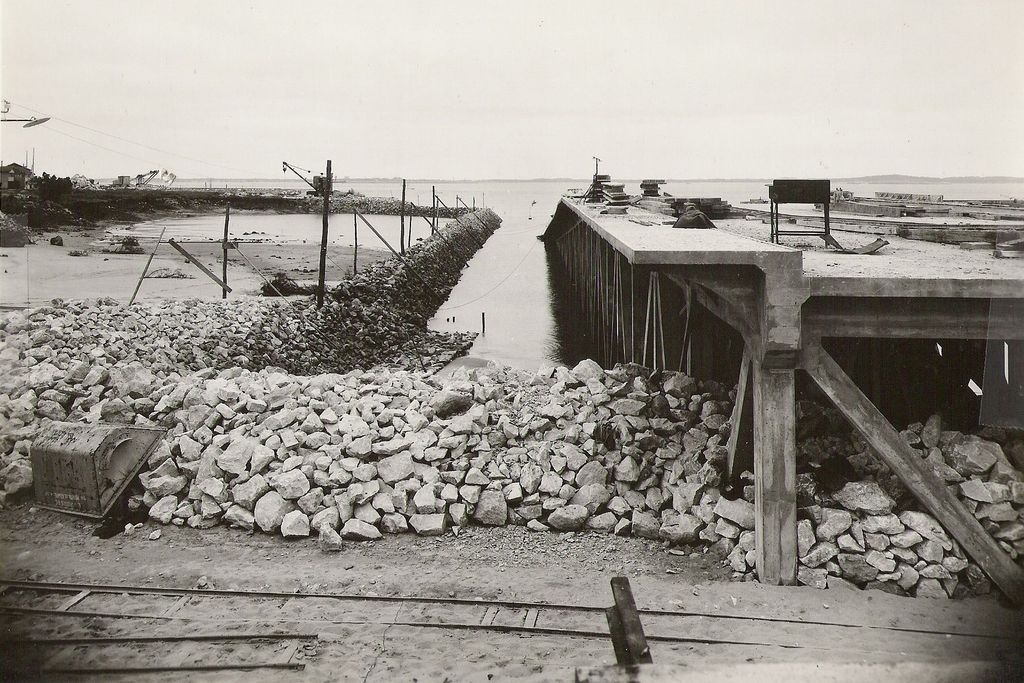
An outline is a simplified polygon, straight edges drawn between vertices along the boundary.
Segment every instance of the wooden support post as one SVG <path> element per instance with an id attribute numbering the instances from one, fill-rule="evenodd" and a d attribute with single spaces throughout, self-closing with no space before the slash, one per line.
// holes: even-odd
<path id="1" fill-rule="evenodd" d="M 432 234 L 437 231 L 438 219 L 438 204 L 436 192 L 436 186 L 432 186 L 432 213 L 433 211 L 432 219 Z"/>
<path id="2" fill-rule="evenodd" d="M 730 435 L 727 443 L 728 455 L 726 476 L 731 485 L 737 486 L 743 471 L 753 471 L 753 397 L 751 363 L 750 351 L 745 351 L 741 362 L 735 404 L 730 421 L 731 423 Z"/>
<path id="3" fill-rule="evenodd" d="M 481 310 L 481 334 L 485 334 L 486 330 L 486 321 L 485 312 Z"/>
<path id="4" fill-rule="evenodd" d="M 965 552 L 975 560 L 1001 590 L 1017 605 L 1024 605 L 1024 572 L 985 530 L 969 511 L 949 491 L 927 462 L 914 452 L 897 431 L 869 400 L 830 355 L 817 343 L 803 348 L 802 367 L 909 490 L 962 546 Z"/>
<path id="5" fill-rule="evenodd" d="M 795 375 L 794 369 L 770 369 L 763 366 L 759 359 L 752 362 L 754 399 L 753 412 L 756 565 L 759 581 L 774 585 L 795 583 L 797 562 L 796 501 Z"/>
<path id="6" fill-rule="evenodd" d="M 322 229 L 318 284 L 316 295 L 317 306 L 322 307 L 325 295 L 325 278 L 329 221 L 330 203 L 332 192 L 332 161 L 327 159 L 326 174 L 323 180 L 322 188 L 323 200 Z"/>
<path id="7" fill-rule="evenodd" d="M 222 259 L 223 263 L 222 272 L 222 280 L 226 285 L 228 281 L 228 251 L 230 208 L 230 204 L 226 208 L 224 226 L 224 230 L 222 248 Z M 228 291 L 226 289 L 222 289 L 222 298 L 226 300 Z"/>
<path id="8" fill-rule="evenodd" d="M 353 213 L 354 240 L 353 257 L 353 274 L 358 274 L 358 217 Z"/>
<path id="9" fill-rule="evenodd" d="M 404 255 L 406 251 L 405 224 L 406 187 L 406 180 L 403 178 L 402 183 L 401 203 L 400 212 L 400 253 Z M 410 222 L 410 234 L 411 232 L 411 220 Z"/>

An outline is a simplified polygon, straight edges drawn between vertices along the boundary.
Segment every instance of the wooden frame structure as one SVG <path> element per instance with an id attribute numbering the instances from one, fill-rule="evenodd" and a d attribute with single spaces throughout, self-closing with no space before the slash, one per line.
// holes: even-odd
<path id="1" fill-rule="evenodd" d="M 779 243 L 780 235 L 811 236 L 822 237 L 827 243 L 830 232 L 829 212 L 831 196 L 830 181 L 826 179 L 822 180 L 808 180 L 780 179 L 769 185 L 770 213 L 770 238 L 773 243 Z M 812 230 L 781 230 L 779 223 L 779 205 L 783 203 L 810 204 L 823 204 L 824 210 L 824 231 Z"/>
<path id="2" fill-rule="evenodd" d="M 629 360 L 664 368 L 683 341 L 665 333 L 661 312 L 659 283 L 664 277 L 684 288 L 687 297 L 720 318 L 743 337 L 744 351 L 732 433 L 728 442 L 730 467 L 737 468 L 752 461 L 755 478 L 756 569 L 762 583 L 795 584 L 797 565 L 795 372 L 806 372 L 917 498 L 1014 602 L 1024 605 L 1024 573 L 913 450 L 822 346 L 823 337 L 983 338 L 1024 339 L 1024 272 L 981 256 L 954 250 L 957 268 L 931 268 L 892 257 L 807 252 L 749 239 L 721 230 L 679 230 L 635 223 L 626 216 L 601 215 L 598 209 L 563 198 L 543 238 L 563 264 L 578 291 L 584 319 L 597 333 L 606 361 Z M 925 256 L 936 259 L 950 257 L 947 246 L 931 245 Z M 998 299 L 1004 312 L 998 320 L 988 318 L 989 305 Z M 835 268 L 834 258 L 848 259 Z"/>

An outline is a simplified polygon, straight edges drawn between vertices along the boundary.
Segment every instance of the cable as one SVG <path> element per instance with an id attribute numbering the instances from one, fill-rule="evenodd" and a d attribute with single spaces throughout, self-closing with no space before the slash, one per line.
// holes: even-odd
<path id="1" fill-rule="evenodd" d="M 147 163 L 149 165 L 161 166 L 162 165 L 151 160 L 145 159 L 110 148 L 104 146 L 84 138 L 78 137 L 50 126 L 47 130 L 64 136 L 96 147 L 113 153 Z"/>
<path id="2" fill-rule="evenodd" d="M 456 305 L 439 308 L 438 311 L 443 311 L 457 309 L 474 303 L 484 298 L 496 290 L 516 272 L 536 247 L 538 243 L 534 243 L 530 248 L 516 266 L 493 287 L 483 294 L 469 301 Z"/>
<path id="3" fill-rule="evenodd" d="M 78 123 L 56 116 L 51 116 L 52 119 L 80 128 L 116 139 L 120 141 L 142 147 L 154 151 L 210 166 L 213 166 L 243 173 L 248 173 L 248 171 L 219 163 L 206 161 L 148 145 Z M 44 114 L 46 113 L 23 104 L 18 103 L 8 100 L 9 103 L 20 107 L 37 114 Z M 153 162 L 147 160 L 147 164 Z"/>

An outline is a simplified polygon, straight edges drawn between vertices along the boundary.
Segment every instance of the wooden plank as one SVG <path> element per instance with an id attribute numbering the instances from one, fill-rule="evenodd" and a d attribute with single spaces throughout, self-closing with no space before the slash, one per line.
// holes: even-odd
<path id="1" fill-rule="evenodd" d="M 62 604 L 56 609 L 59 611 L 66 611 L 72 607 L 79 603 L 92 593 L 90 590 L 82 590 Z"/>
<path id="2" fill-rule="evenodd" d="M 174 604 L 167 608 L 163 614 L 163 616 L 169 616 L 173 614 L 179 610 L 188 603 L 192 596 L 190 595 L 183 595 L 176 600 Z"/>
<path id="3" fill-rule="evenodd" d="M 763 584 L 795 584 L 797 563 L 796 524 L 796 495 L 795 372 L 791 369 L 768 369 L 757 360 L 753 363 L 754 417 L 753 433 L 754 443 L 755 512 L 756 565 L 759 579 Z"/>
<path id="4" fill-rule="evenodd" d="M 232 292 L 231 288 L 211 271 L 195 258 L 176 242 L 172 238 L 167 242 L 171 246 L 186 258 L 190 262 L 198 268 L 226 292 Z"/>
<path id="5" fill-rule="evenodd" d="M 858 388 L 831 356 L 819 344 L 810 344 L 803 350 L 802 366 L 836 406 L 915 496 L 986 572 L 996 585 L 1016 604 L 1024 605 L 1024 573 L 988 534 L 974 517 L 948 490 L 926 462 L 907 445 L 896 430 Z"/>
<path id="6" fill-rule="evenodd" d="M 626 644 L 629 651 L 630 663 L 636 664 L 643 663 L 651 663 L 652 659 L 650 651 L 631 590 L 628 578 L 624 577 L 613 577 L 611 581 L 612 591 L 616 609 L 624 632 Z"/>
<path id="7" fill-rule="evenodd" d="M 615 654 L 617 663 L 622 664 L 627 664 L 631 662 L 630 652 L 626 640 L 624 629 L 617 608 L 613 606 L 606 609 L 605 612 L 613 647 Z"/>
<path id="8" fill-rule="evenodd" d="M 753 398 L 751 364 L 750 352 L 745 351 L 741 363 L 738 381 L 736 401 L 730 421 L 731 427 L 727 446 L 728 452 L 726 478 L 733 484 L 737 484 L 740 474 L 745 470 L 753 471 Z"/>

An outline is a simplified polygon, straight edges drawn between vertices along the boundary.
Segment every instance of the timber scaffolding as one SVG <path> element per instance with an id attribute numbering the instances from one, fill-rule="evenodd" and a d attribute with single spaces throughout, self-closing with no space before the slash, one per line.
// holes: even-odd
<path id="1" fill-rule="evenodd" d="M 625 214 L 602 213 L 606 206 L 563 197 L 543 237 L 552 258 L 563 267 L 602 366 L 625 361 L 707 377 L 739 382 L 728 446 L 730 479 L 745 470 L 754 472 L 756 565 L 760 581 L 772 584 L 795 584 L 797 565 L 797 490 L 796 393 L 798 381 L 825 395 L 928 511 L 932 513 L 1013 602 L 1024 605 L 1024 572 L 985 530 L 886 418 L 883 371 L 907 352 L 898 344 L 925 344 L 934 352 L 937 340 L 948 346 L 980 339 L 981 371 L 994 370 L 985 360 L 985 345 L 998 345 L 995 371 L 984 373 L 995 404 L 1019 409 L 1020 362 L 1016 359 L 1001 391 L 1005 352 L 1020 360 L 1024 347 L 1024 271 L 1019 262 L 950 246 L 896 239 L 886 253 L 867 256 L 801 250 L 746 237 L 721 229 L 671 229 L 663 216 L 632 205 Z M 734 339 L 737 359 L 731 375 L 721 371 L 721 356 Z M 961 388 L 974 366 L 948 359 Z M 858 342 L 869 342 L 869 372 L 852 372 L 863 349 Z M 851 375 L 870 385 L 865 393 Z"/>

